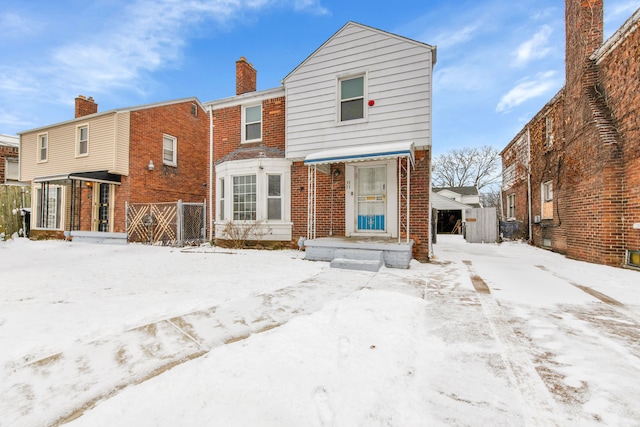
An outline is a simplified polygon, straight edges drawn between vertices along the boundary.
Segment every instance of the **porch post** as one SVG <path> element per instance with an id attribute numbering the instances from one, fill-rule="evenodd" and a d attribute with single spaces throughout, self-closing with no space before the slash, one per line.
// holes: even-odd
<path id="1" fill-rule="evenodd" d="M 307 231 L 307 239 L 311 240 L 316 238 L 316 209 L 317 205 L 316 198 L 316 189 L 317 167 L 315 164 L 312 168 L 310 165 L 308 168 L 308 181 L 307 185 L 308 199 Z"/>

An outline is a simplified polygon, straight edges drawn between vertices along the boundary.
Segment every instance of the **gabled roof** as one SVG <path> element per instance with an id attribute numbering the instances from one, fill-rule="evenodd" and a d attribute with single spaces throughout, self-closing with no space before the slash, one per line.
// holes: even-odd
<path id="1" fill-rule="evenodd" d="M 435 187 L 433 188 L 433 192 L 438 193 L 441 191 L 445 190 L 453 192 L 462 195 L 479 195 L 478 189 L 474 186 L 464 186 L 460 187 Z"/>
<path id="2" fill-rule="evenodd" d="M 462 203 L 446 197 L 436 193 L 434 188 L 431 194 L 431 204 L 433 208 L 440 210 L 464 210 L 469 209 L 473 207 L 472 205 Z"/>
<path id="3" fill-rule="evenodd" d="M 24 131 L 18 132 L 19 135 L 51 128 L 57 126 L 63 125 L 80 121 L 85 121 L 89 119 L 115 113 L 136 111 L 154 108 L 191 101 L 196 103 L 204 111 L 206 111 L 204 107 L 197 97 L 191 97 L 187 98 L 184 98 L 141 105 L 121 108 L 114 109 L 83 116 L 61 122 L 55 123 Z"/>
<path id="4" fill-rule="evenodd" d="M 313 52 L 295 68 L 282 79 L 283 83 L 293 74 L 302 67 L 321 50 L 334 39 L 348 28 L 353 27 L 357 27 L 379 33 L 384 35 L 402 40 L 420 46 L 430 49 L 433 53 L 433 57 L 432 66 L 434 66 L 436 62 L 436 54 L 437 48 L 434 46 L 408 38 L 378 29 L 351 21 L 349 21 Z"/>

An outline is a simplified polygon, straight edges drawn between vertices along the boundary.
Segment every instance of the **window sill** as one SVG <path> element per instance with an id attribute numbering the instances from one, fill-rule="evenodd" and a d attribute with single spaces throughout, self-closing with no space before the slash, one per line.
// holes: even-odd
<path id="1" fill-rule="evenodd" d="M 336 121 L 336 126 L 345 126 L 359 124 L 366 123 L 368 122 L 368 118 L 367 117 L 360 119 L 356 119 L 344 121 Z"/>

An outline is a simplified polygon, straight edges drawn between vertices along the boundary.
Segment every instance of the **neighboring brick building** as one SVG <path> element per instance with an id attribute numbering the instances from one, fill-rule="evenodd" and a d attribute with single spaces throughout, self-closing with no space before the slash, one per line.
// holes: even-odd
<path id="1" fill-rule="evenodd" d="M 521 221 L 533 244 L 556 250 L 572 258 L 615 266 L 628 265 L 640 266 L 640 78 L 640 33 L 637 29 L 640 23 L 640 9 L 603 44 L 603 0 L 567 1 L 565 13 L 566 25 L 566 85 L 522 130 L 503 151 L 503 206 L 508 211 L 511 199 L 515 199 L 515 220 Z"/>
<path id="2" fill-rule="evenodd" d="M 0 184 L 8 184 L 17 183 L 19 179 L 18 174 L 19 144 L 19 139 L 20 138 L 8 135 L 0 134 Z"/>
<path id="3" fill-rule="evenodd" d="M 32 207 L 31 237 L 62 237 L 64 231 L 126 232 L 126 204 L 170 202 L 204 202 L 206 197 L 209 121 L 207 113 L 196 98 L 190 98 L 115 110 L 98 113 L 98 107 L 93 99 L 80 96 L 76 98 L 75 119 L 19 133 L 22 150 L 20 158 L 21 180 L 32 183 Z"/>

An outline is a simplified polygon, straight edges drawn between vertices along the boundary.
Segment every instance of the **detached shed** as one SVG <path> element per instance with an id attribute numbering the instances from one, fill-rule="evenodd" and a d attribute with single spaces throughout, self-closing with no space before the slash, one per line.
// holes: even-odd
<path id="1" fill-rule="evenodd" d="M 455 232 L 456 224 L 460 224 L 465 222 L 465 212 L 470 209 L 472 209 L 472 206 L 454 200 L 438 193 L 432 192 L 431 195 L 431 207 L 437 210 L 437 233 L 450 233 Z"/>

